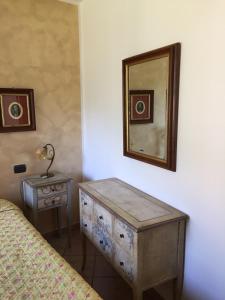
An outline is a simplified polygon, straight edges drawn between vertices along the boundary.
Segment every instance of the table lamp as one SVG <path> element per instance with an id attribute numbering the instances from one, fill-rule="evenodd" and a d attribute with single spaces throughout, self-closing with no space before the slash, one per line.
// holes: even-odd
<path id="1" fill-rule="evenodd" d="M 53 173 L 49 173 L 49 170 L 54 160 L 55 154 L 55 150 L 52 144 L 47 143 L 46 145 L 45 145 L 41 148 L 37 149 L 36 154 L 40 160 L 50 160 L 50 163 L 46 171 L 47 172 L 40 175 L 42 178 L 46 178 L 53 177 L 54 175 Z"/>

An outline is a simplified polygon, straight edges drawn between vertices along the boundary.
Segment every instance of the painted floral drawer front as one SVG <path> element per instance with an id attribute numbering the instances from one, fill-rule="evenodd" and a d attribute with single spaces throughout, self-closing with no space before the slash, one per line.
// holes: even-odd
<path id="1" fill-rule="evenodd" d="M 131 259 L 123 249 L 122 249 L 117 245 L 115 245 L 115 246 L 114 265 L 120 273 L 128 279 L 128 281 L 133 282 L 135 278 L 136 272 L 136 270 L 135 261 Z"/>
<path id="2" fill-rule="evenodd" d="M 44 186 L 37 188 L 38 197 L 45 197 L 49 195 L 52 195 L 57 193 L 66 192 L 67 190 L 67 184 L 65 183 L 59 183 L 61 184 L 56 184 L 45 186 Z"/>
<path id="3" fill-rule="evenodd" d="M 93 222 L 98 225 L 102 227 L 104 231 L 108 232 L 111 236 L 112 234 L 112 217 L 111 213 L 101 206 L 95 202 L 94 205 L 94 211 Z"/>
<path id="4" fill-rule="evenodd" d="M 113 235 L 114 233 L 114 238 L 119 245 L 130 255 L 132 256 L 135 248 L 137 244 L 137 233 L 130 227 L 125 223 L 121 221 L 122 220 L 116 218 L 114 224 L 114 228 Z"/>
<path id="5" fill-rule="evenodd" d="M 43 198 L 38 200 L 38 209 L 47 208 L 47 207 L 56 206 L 66 205 L 67 203 L 67 194 L 65 193 L 63 194 L 56 195 L 49 197 Z"/>
<path id="6" fill-rule="evenodd" d="M 114 246 L 113 248 L 113 243 L 110 236 L 109 236 L 108 232 L 105 231 L 104 228 L 101 227 L 96 224 L 93 224 L 93 241 L 103 254 L 109 257 L 110 258 L 112 258 L 113 254 Z"/>
<path id="7" fill-rule="evenodd" d="M 81 229 L 84 232 L 90 237 L 92 236 L 92 223 L 91 219 L 86 216 L 87 215 L 82 215 L 80 219 Z"/>
<path id="8" fill-rule="evenodd" d="M 128 225 L 118 218 L 111 214 L 111 212 L 106 209 L 82 191 L 80 189 L 80 208 L 81 216 L 80 214 L 81 229 L 93 242 L 102 253 L 104 255 L 111 259 L 115 267 L 123 277 L 132 283 L 134 280 L 135 273 L 136 256 L 134 251 L 137 251 L 137 233 Z"/>
<path id="9" fill-rule="evenodd" d="M 91 197 L 90 197 L 86 194 L 80 190 L 79 192 L 80 194 L 80 208 L 82 212 L 82 215 L 87 215 L 92 216 L 93 210 L 93 201 Z"/>

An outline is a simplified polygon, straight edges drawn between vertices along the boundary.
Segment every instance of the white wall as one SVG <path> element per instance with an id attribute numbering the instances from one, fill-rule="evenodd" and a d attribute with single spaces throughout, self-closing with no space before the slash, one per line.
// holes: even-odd
<path id="1" fill-rule="evenodd" d="M 224 115 L 225 109 L 225 4 L 223 0 L 123 0 L 84 0 L 81 5 L 81 50 L 83 86 L 83 144 L 84 174 L 86 178 L 97 179 L 115 176 L 176 207 L 189 214 L 190 218 L 187 232 L 184 299 L 225 300 L 225 234 L 225 119 Z M 122 84 L 121 59 L 175 42 L 182 42 L 178 138 L 177 172 L 175 173 L 144 163 L 123 156 L 122 133 Z"/>

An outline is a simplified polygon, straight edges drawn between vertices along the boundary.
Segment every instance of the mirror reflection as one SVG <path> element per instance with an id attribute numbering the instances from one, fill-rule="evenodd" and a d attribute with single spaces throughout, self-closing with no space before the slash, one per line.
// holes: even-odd
<path id="1" fill-rule="evenodd" d="M 129 114 L 130 118 L 129 127 L 129 149 L 135 152 L 139 152 L 165 160 L 167 153 L 167 95 L 168 87 L 169 55 L 156 58 L 152 60 L 146 60 L 137 64 L 131 65 L 128 70 L 129 74 L 128 91 L 129 89 Z M 132 122 L 134 118 L 137 122 Z M 146 91 L 146 93 L 142 93 L 142 91 Z"/>
<path id="2" fill-rule="evenodd" d="M 124 105 L 123 109 L 124 113 L 124 155 L 136 159 L 140 160 L 174 171 L 176 170 L 176 156 L 177 134 L 178 104 L 179 80 L 180 58 L 180 43 L 176 43 L 168 46 L 145 53 L 128 58 L 123 60 L 123 87 Z"/>

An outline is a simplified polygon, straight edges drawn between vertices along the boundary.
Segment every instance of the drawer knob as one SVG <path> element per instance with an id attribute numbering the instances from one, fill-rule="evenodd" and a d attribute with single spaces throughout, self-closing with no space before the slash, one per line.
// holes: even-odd
<path id="1" fill-rule="evenodd" d="M 87 206 L 87 202 L 84 202 L 84 205 Z"/>
<path id="2" fill-rule="evenodd" d="M 84 227 L 87 227 L 87 224 L 84 224 Z"/>
<path id="3" fill-rule="evenodd" d="M 124 266 L 124 262 L 120 261 L 120 266 Z"/>
<path id="4" fill-rule="evenodd" d="M 104 216 L 99 216 L 99 220 L 100 218 L 102 221 L 103 217 Z"/>
<path id="5" fill-rule="evenodd" d="M 102 244 L 103 244 L 103 240 L 100 240 L 99 243 Z"/>
<path id="6" fill-rule="evenodd" d="M 124 234 L 120 234 L 120 238 L 124 238 Z"/>

